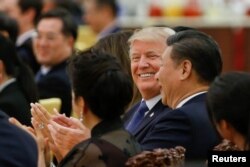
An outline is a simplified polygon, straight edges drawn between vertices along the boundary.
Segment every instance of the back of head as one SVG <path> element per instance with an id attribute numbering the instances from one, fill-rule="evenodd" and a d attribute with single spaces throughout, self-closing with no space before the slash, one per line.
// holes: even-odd
<path id="1" fill-rule="evenodd" d="M 132 97 L 132 84 L 127 75 L 123 70 L 121 66 L 118 62 L 115 57 L 108 54 L 91 50 L 87 50 L 78 54 L 72 57 L 69 63 L 68 69 L 72 82 L 73 91 L 77 99 L 80 95 L 84 99 L 87 106 L 95 115 L 101 119 L 114 119 L 118 117 L 123 113 L 126 106 L 130 101 Z"/>
<path id="2" fill-rule="evenodd" d="M 178 32 L 188 30 L 196 30 L 194 28 L 185 26 L 177 26 L 173 28 L 172 29 L 176 32 Z"/>
<path id="3" fill-rule="evenodd" d="M 118 61 L 120 61 L 123 68 L 127 71 L 129 75 L 131 75 L 130 68 L 129 48 L 129 46 L 127 43 L 128 40 L 133 33 L 133 31 L 123 31 L 115 33 L 109 35 L 105 37 L 100 39 L 92 48 L 98 51 L 105 52 L 114 56 L 118 58 Z"/>
<path id="4" fill-rule="evenodd" d="M 128 30 L 126 31 L 122 31 L 115 33 L 109 35 L 100 39 L 93 47 L 94 50 L 104 52 L 112 55 L 118 58 L 116 59 L 120 62 L 123 68 L 127 73 L 132 81 L 131 69 L 130 66 L 129 49 L 128 40 L 131 36 L 133 33 L 133 31 L 132 30 Z M 132 100 L 130 104 L 127 108 L 129 108 L 141 99 L 141 96 L 136 86 L 134 84 L 133 86 L 133 96 Z"/>
<path id="5" fill-rule="evenodd" d="M 15 43 L 18 35 L 18 26 L 16 20 L 13 19 L 4 13 L 2 12 L 0 12 L 0 33 L 1 33 L 5 36 L 9 37 L 12 41 L 14 43 Z"/>
<path id="6" fill-rule="evenodd" d="M 172 50 L 171 57 L 177 64 L 183 60 L 187 59 L 192 63 L 192 67 L 198 76 L 199 81 L 202 82 L 207 83 L 211 83 L 214 79 L 217 76 L 221 73 L 222 69 L 222 61 L 221 57 L 220 50 L 216 42 L 208 35 L 204 33 L 200 32 L 196 30 L 186 30 L 178 32 L 174 35 L 170 36 L 167 40 L 167 45 L 172 47 Z"/>
<path id="7" fill-rule="evenodd" d="M 5 70 L 6 75 L 11 78 L 12 77 L 16 78 L 19 85 L 25 95 L 28 102 L 36 102 L 37 100 L 37 92 L 34 80 L 32 71 L 20 60 L 16 53 L 15 49 L 15 45 L 11 41 L 0 34 L 0 60 L 3 62 Z"/>
<path id="8" fill-rule="evenodd" d="M 42 0 L 18 0 L 18 5 L 20 8 L 22 12 L 24 12 L 30 9 L 34 9 L 35 13 L 36 11 L 33 22 L 35 23 L 40 15 L 41 14 L 42 6 Z"/>
<path id="9" fill-rule="evenodd" d="M 249 101 L 250 97 L 250 74 L 245 72 L 230 72 L 217 77 L 210 87 L 207 96 L 207 106 L 209 113 L 210 117 L 215 124 L 223 120 L 227 121 L 234 129 L 246 138 L 248 144 L 250 144 L 250 105 Z"/>
<path id="10" fill-rule="evenodd" d="M 134 41 L 138 40 L 142 41 L 159 42 L 165 42 L 169 36 L 174 35 L 175 33 L 175 31 L 169 28 L 165 27 L 145 27 L 147 28 L 140 29 L 135 31 L 133 35 L 132 35 L 128 41 L 131 47 Z"/>
<path id="11" fill-rule="evenodd" d="M 77 24 L 72 17 L 72 16 L 66 9 L 60 8 L 55 8 L 41 15 L 38 20 L 37 25 L 41 20 L 45 19 L 49 19 L 54 18 L 61 20 L 63 24 L 62 33 L 66 36 L 72 36 L 75 41 L 77 38 L 77 33 L 78 29 Z"/>

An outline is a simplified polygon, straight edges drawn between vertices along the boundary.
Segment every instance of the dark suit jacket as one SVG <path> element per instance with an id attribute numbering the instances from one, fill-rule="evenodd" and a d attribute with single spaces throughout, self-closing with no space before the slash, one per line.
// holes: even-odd
<path id="1" fill-rule="evenodd" d="M 11 117 L 14 117 L 23 124 L 30 126 L 31 124 L 31 120 L 30 105 L 26 98 L 25 97 L 24 93 L 21 90 L 17 83 L 18 82 L 13 82 L 3 89 L 1 93 L 0 91 L 0 109 L 4 111 L 5 113 Z"/>
<path id="2" fill-rule="evenodd" d="M 47 98 L 56 97 L 60 98 L 62 100 L 62 104 L 60 112 L 66 114 L 66 116 L 70 116 L 71 112 L 71 88 L 69 78 L 66 72 L 67 60 L 65 60 L 65 61 L 53 67 L 52 68 L 46 75 L 41 74 L 40 70 L 36 76 L 36 83 L 38 88 L 39 98 L 39 99 L 43 99 Z"/>
<path id="3" fill-rule="evenodd" d="M 8 121 L 8 116 L 0 110 L 0 149 L 1 147 L 0 156 L 0 167 L 37 167 L 38 157 L 38 152 L 36 143 L 34 139 L 27 133 L 14 125 L 10 124 Z"/>
<path id="4" fill-rule="evenodd" d="M 40 65 L 36 60 L 35 53 L 34 55 L 32 43 L 32 38 L 30 38 L 27 40 L 21 45 L 17 47 L 16 46 L 18 56 L 30 67 L 34 74 L 36 74 L 38 71 L 40 67 Z"/>
<path id="5" fill-rule="evenodd" d="M 148 150 L 159 147 L 160 148 L 171 148 L 180 145 L 186 148 L 186 158 L 191 159 L 206 159 L 207 151 L 217 144 L 219 143 L 217 134 L 210 121 L 208 115 L 205 103 L 206 94 L 201 94 L 191 99 L 180 108 L 165 113 L 156 121 L 155 125 L 151 127 L 150 132 L 144 139 L 142 142 L 143 149 Z"/>
<path id="6" fill-rule="evenodd" d="M 161 100 L 159 100 L 155 106 L 149 111 L 142 121 L 138 126 L 136 130 L 132 135 L 135 136 L 136 140 L 144 147 L 142 142 L 146 135 L 147 137 L 150 132 L 150 130 L 154 125 L 156 120 L 164 113 L 170 111 L 170 108 L 167 107 L 162 104 Z M 140 104 L 140 102 L 136 104 L 126 113 L 126 114 L 123 119 L 124 123 L 125 128 L 126 127 L 132 118 L 134 113 L 137 111 Z M 150 146 L 150 143 L 146 143 L 149 144 Z M 153 143 L 152 148 L 154 144 Z"/>

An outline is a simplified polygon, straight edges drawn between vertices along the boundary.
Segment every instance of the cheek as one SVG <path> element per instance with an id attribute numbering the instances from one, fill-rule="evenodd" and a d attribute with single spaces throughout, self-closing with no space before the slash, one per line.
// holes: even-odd
<path id="1" fill-rule="evenodd" d="M 131 61 L 131 71 L 132 75 L 136 73 L 136 70 L 138 66 L 136 63 L 132 63 Z"/>

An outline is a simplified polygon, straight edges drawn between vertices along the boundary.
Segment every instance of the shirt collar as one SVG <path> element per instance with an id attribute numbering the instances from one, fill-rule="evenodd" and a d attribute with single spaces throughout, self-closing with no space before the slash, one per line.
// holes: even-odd
<path id="1" fill-rule="evenodd" d="M 145 101 L 147 106 L 149 109 L 150 110 L 156 105 L 161 98 L 161 95 L 158 95 L 150 99 Z"/>
<path id="2" fill-rule="evenodd" d="M 16 78 L 12 78 L 8 80 L 1 85 L 0 86 L 0 92 L 2 92 L 4 88 L 5 88 L 9 85 L 14 82 L 16 82 Z"/>
<path id="3" fill-rule="evenodd" d="M 32 29 L 18 36 L 16 43 L 16 46 L 20 46 L 21 45 L 28 39 L 34 36 L 32 35 L 35 33 L 35 29 Z"/>
<path id="4" fill-rule="evenodd" d="M 46 75 L 51 69 L 51 67 L 49 67 L 41 66 L 41 74 Z"/>
<path id="5" fill-rule="evenodd" d="M 201 91 L 203 92 L 199 92 L 192 95 L 184 99 L 177 105 L 175 109 L 182 107 L 184 104 L 193 98 L 199 95 L 207 92 L 208 91 Z"/>

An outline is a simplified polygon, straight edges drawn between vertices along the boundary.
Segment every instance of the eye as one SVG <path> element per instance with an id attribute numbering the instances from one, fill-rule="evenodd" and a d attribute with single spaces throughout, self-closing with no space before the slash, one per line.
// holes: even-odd
<path id="1" fill-rule="evenodd" d="M 132 60 L 134 62 L 138 62 L 140 60 L 140 56 L 138 55 L 132 55 L 131 61 Z"/>
<path id="2" fill-rule="evenodd" d="M 160 55 L 156 54 L 148 54 L 148 56 L 147 57 L 151 59 L 155 59 L 160 57 Z"/>

